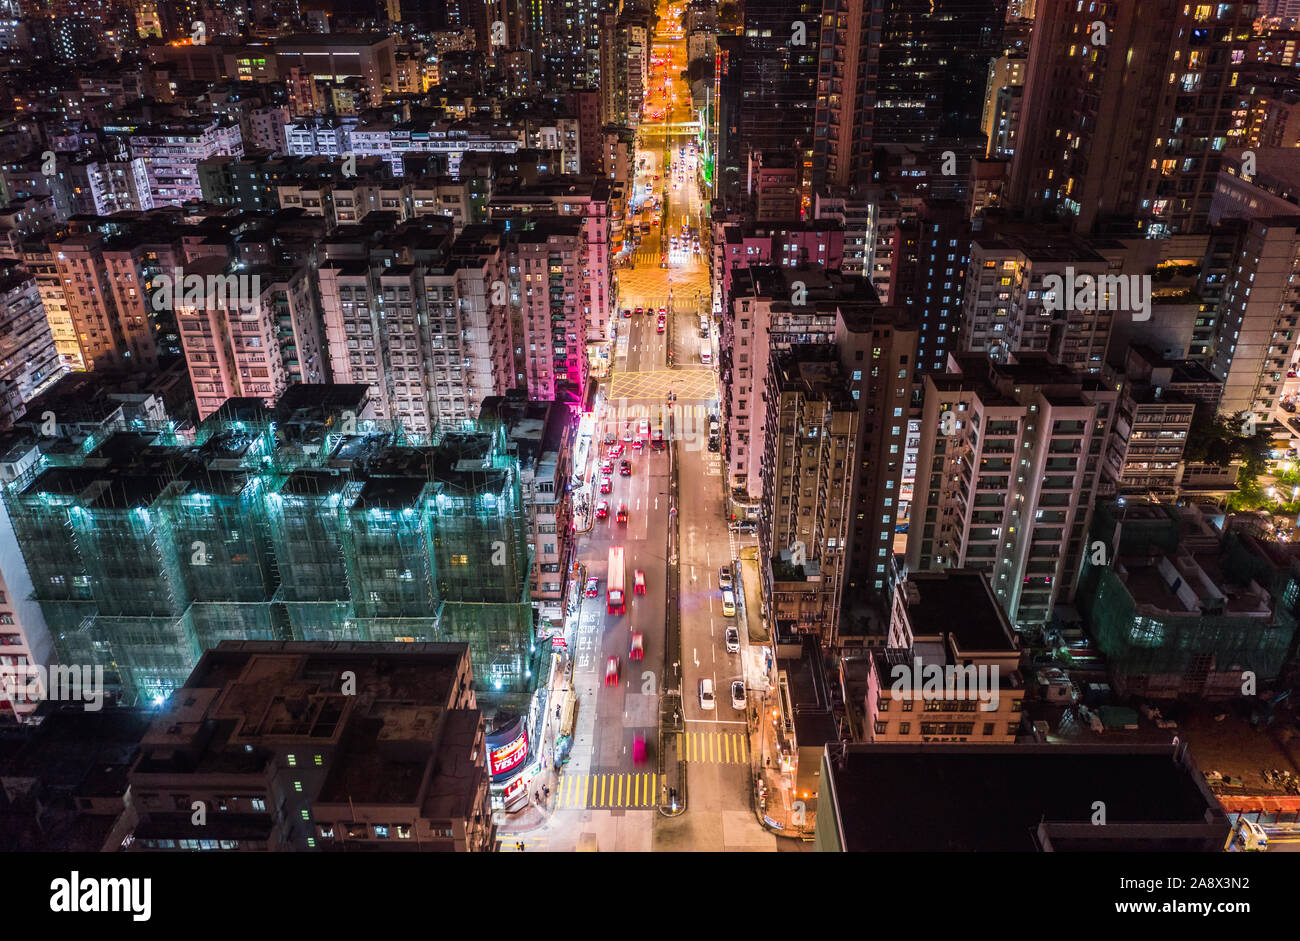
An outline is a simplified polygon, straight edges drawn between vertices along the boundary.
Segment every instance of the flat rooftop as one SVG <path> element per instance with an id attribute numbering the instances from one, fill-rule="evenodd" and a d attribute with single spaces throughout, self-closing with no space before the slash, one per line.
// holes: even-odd
<path id="1" fill-rule="evenodd" d="M 1229 833 L 1226 817 L 1193 763 L 1180 759 L 1173 746 L 1071 745 L 848 745 L 841 761 L 829 760 L 829 780 L 822 783 L 820 813 L 832 813 L 829 790 L 833 787 L 846 852 L 1042 852 L 1036 836 L 1040 823 L 1073 825 L 1071 832 L 1054 832 L 1051 849 L 1058 851 L 1205 851 L 1217 841 L 1220 850 Z M 1108 827 L 1091 826 L 1096 801 L 1105 803 Z M 1145 825 L 1140 831 L 1126 829 L 1125 825 Z"/>

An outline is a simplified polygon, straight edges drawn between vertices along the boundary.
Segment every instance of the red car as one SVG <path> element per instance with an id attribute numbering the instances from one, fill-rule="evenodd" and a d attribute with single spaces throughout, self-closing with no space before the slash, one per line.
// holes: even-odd
<path id="1" fill-rule="evenodd" d="M 656 331 L 659 334 L 663 334 L 665 331 L 665 322 L 662 318 L 657 322 Z"/>
<path id="2" fill-rule="evenodd" d="M 643 307 L 636 307 L 634 311 L 635 315 L 641 315 L 643 311 Z"/>
<path id="3" fill-rule="evenodd" d="M 595 514 L 597 519 L 604 519 L 608 517 L 609 513 L 609 505 L 608 501 L 600 501 L 597 505 Z"/>
<path id="4" fill-rule="evenodd" d="M 611 475 L 613 472 L 613 461 L 608 459 L 603 461 L 600 466 L 600 470 L 603 475 Z"/>
<path id="5" fill-rule="evenodd" d="M 585 597 L 596 597 L 599 595 L 598 580 L 597 578 L 589 578 L 586 584 L 585 593 Z"/>
<path id="6" fill-rule="evenodd" d="M 630 461 L 625 459 L 620 462 L 619 470 L 620 476 L 630 476 L 632 472 L 632 466 Z"/>
<path id="7" fill-rule="evenodd" d="M 607 455 L 610 460 L 617 458 L 622 455 L 624 448 L 622 443 L 615 443 L 610 447 Z"/>
<path id="8" fill-rule="evenodd" d="M 643 635 L 639 632 L 633 632 L 631 636 L 630 659 L 636 661 L 643 660 L 644 656 L 644 648 Z"/>
<path id="9" fill-rule="evenodd" d="M 628 521 L 628 511 L 626 505 L 620 505 L 620 506 L 617 512 L 617 524 L 626 525 Z"/>
<path id="10" fill-rule="evenodd" d="M 599 492 L 602 494 L 609 494 L 612 489 L 612 479 L 608 476 L 601 477 L 599 488 Z"/>
<path id="11" fill-rule="evenodd" d="M 620 662 L 618 656 L 609 657 L 605 677 L 605 686 L 614 686 L 618 685 L 620 678 Z"/>
<path id="12" fill-rule="evenodd" d="M 632 446 L 633 450 L 639 451 L 644 447 L 644 443 L 641 438 L 637 438 L 632 442 Z"/>
<path id="13" fill-rule="evenodd" d="M 634 575 L 634 594 L 645 595 L 646 589 L 645 574 L 643 570 L 635 570 Z"/>

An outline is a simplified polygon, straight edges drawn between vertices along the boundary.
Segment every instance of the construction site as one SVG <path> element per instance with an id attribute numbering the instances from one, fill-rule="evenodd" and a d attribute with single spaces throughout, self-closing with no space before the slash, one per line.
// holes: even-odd
<path id="1" fill-rule="evenodd" d="M 253 399 L 233 399 L 189 434 L 168 424 L 107 427 L 83 436 L 31 437 L 40 459 L 4 489 L 4 499 L 60 662 L 104 665 L 108 688 L 128 704 L 156 701 L 184 683 L 202 653 L 225 640 L 467 642 L 478 689 L 501 705 L 524 706 L 553 658 L 535 642 L 529 580 L 531 551 L 516 459 L 507 452 L 504 430 L 466 425 L 423 439 L 364 419 L 364 386 L 296 386 L 272 409 Z"/>

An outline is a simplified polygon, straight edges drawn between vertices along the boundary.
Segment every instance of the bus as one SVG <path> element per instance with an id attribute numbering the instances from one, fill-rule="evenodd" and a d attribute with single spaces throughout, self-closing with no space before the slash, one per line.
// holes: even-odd
<path id="1" fill-rule="evenodd" d="M 611 547 L 609 551 L 607 583 L 607 610 L 609 614 L 622 615 L 625 611 L 625 590 L 624 547 Z"/>

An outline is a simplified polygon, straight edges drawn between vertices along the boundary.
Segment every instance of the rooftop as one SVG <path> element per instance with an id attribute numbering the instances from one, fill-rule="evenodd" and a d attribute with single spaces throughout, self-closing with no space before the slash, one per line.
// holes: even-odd
<path id="1" fill-rule="evenodd" d="M 1192 761 L 1172 746 L 1022 744 L 1012 745 L 923 745 L 864 744 L 847 746 L 842 760 L 829 759 L 829 780 L 822 780 L 822 814 L 835 813 L 847 852 L 896 852 L 1173 851 L 1220 851 L 1230 831 L 1226 818 Z M 1097 801 L 1105 805 L 1107 827 L 1092 826 Z"/>

